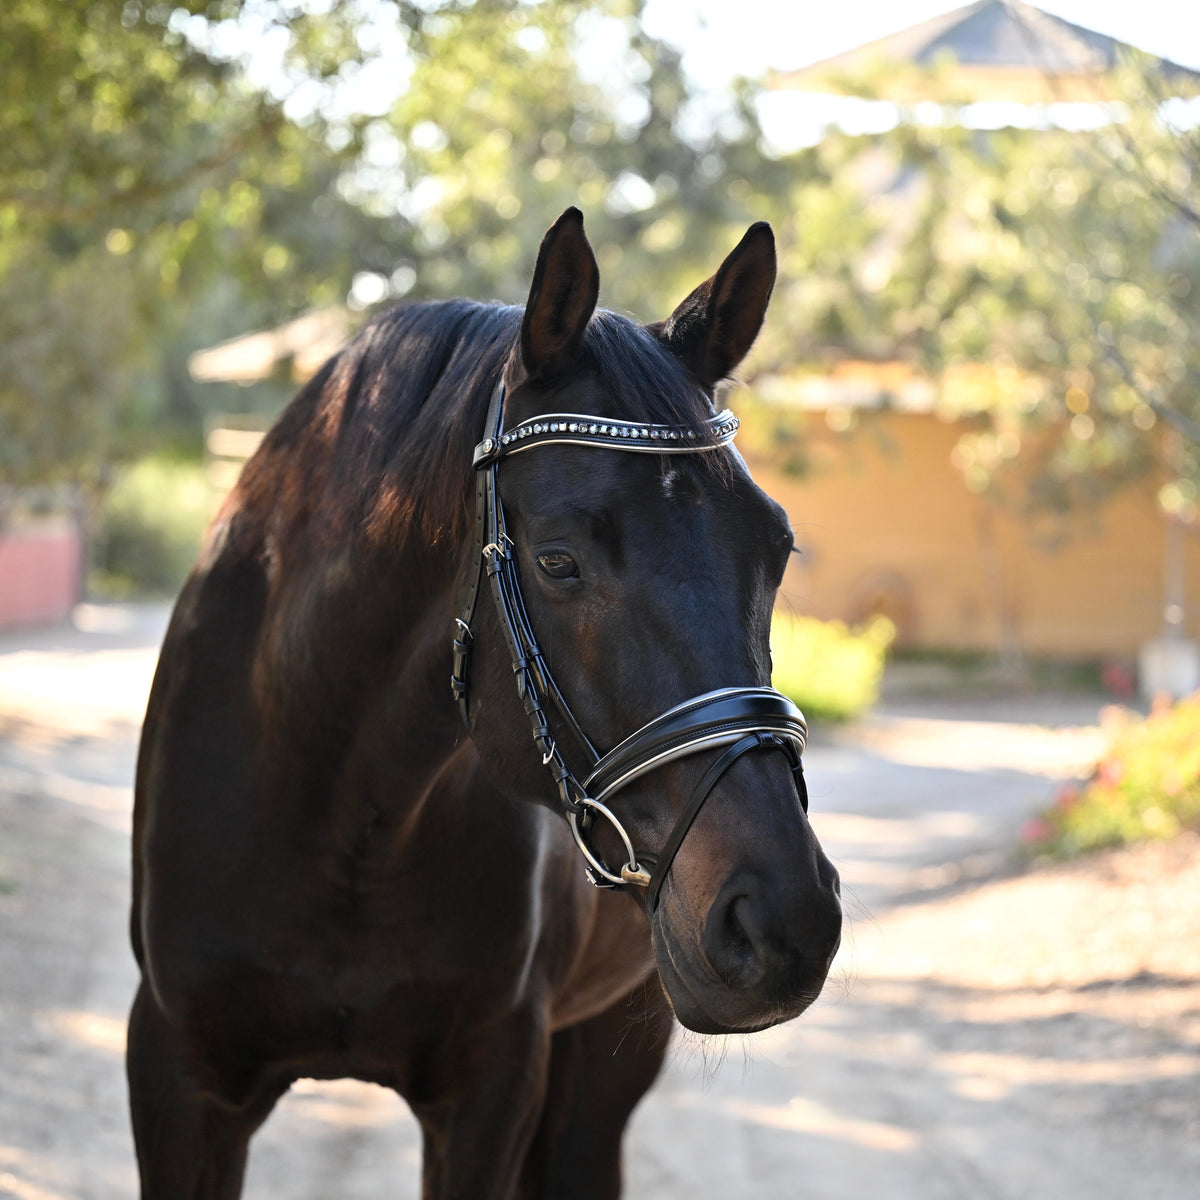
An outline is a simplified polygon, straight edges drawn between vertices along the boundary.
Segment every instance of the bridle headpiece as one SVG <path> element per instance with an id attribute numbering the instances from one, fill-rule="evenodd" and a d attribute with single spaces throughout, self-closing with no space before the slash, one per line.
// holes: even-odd
<path id="1" fill-rule="evenodd" d="M 712 789 L 738 758 L 755 748 L 774 749 L 786 754 L 804 811 L 808 808 L 801 763 L 808 727 L 797 705 L 771 687 L 732 687 L 699 695 L 662 713 L 604 754 L 598 753 L 575 718 L 550 673 L 528 617 L 497 486 L 498 464 L 509 455 L 552 443 L 656 454 L 698 453 L 730 444 L 738 429 L 738 419 L 727 409 L 708 419 L 701 428 L 608 419 L 572 413 L 553 413 L 533 417 L 506 431 L 503 426 L 503 379 L 492 393 L 483 440 L 475 447 L 476 513 L 473 550 L 457 607 L 452 691 L 469 728 L 468 683 L 473 621 L 481 581 L 486 574 L 512 662 L 518 695 L 529 721 L 535 746 L 551 776 L 578 847 L 586 859 L 588 879 L 598 887 L 619 888 L 631 883 L 647 887 L 647 908 L 652 914 L 676 852 Z M 608 804 L 620 789 L 663 764 L 700 751 L 723 748 L 689 798 L 649 872 L 640 865 L 630 837 Z M 588 841 L 596 817 L 607 819 L 621 840 L 628 858 L 618 872 L 611 871 Z M 592 757 L 587 771 L 575 772 L 566 762 L 547 716 L 552 707 L 573 739 Z"/>

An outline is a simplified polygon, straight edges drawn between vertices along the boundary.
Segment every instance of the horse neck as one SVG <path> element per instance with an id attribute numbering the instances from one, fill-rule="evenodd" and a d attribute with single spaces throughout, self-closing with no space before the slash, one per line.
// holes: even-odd
<path id="1" fill-rule="evenodd" d="M 395 805 L 422 795 L 464 736 L 449 689 L 454 564 L 452 552 L 422 545 L 414 543 L 389 552 L 347 544 L 316 567 L 309 563 L 294 582 L 279 589 L 277 605 L 268 616 L 255 665 L 256 689 L 267 724 L 273 772 L 282 772 L 281 792 L 309 797 L 309 807 L 321 808 L 333 802 L 351 782 L 360 791 L 383 787 Z"/>
<path id="2" fill-rule="evenodd" d="M 349 775 L 390 774 L 396 795 L 421 793 L 464 737 L 450 691 L 453 592 L 465 531 L 456 531 L 455 507 L 463 498 L 439 492 L 426 456 L 400 465 L 379 429 L 392 427 L 402 418 L 378 398 L 388 389 L 365 393 L 358 377 L 342 378 L 359 360 L 351 357 L 341 366 L 333 364 L 298 395 L 244 473 L 232 505 L 244 552 L 267 564 L 267 598 L 254 654 L 253 681 L 256 704 L 264 723 L 264 771 L 280 780 L 277 794 L 307 795 L 310 807 L 329 802 Z M 437 531 L 414 497 L 444 516 Z M 473 398 L 485 407 L 486 393 Z"/>

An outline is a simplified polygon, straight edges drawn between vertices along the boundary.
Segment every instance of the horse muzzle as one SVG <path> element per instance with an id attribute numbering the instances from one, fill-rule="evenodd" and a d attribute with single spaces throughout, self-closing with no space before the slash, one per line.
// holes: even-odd
<path id="1" fill-rule="evenodd" d="M 732 787 L 716 797 L 711 818 L 698 823 L 680 855 L 651 922 L 654 949 L 662 981 L 681 1024 L 703 1033 L 752 1032 L 798 1016 L 819 996 L 840 944 L 842 920 L 839 874 L 822 851 L 798 806 L 787 811 L 786 792 L 777 793 L 758 836 L 742 834 L 729 820 L 728 803 L 745 795 Z M 761 813 L 765 800 L 760 793 L 749 806 Z"/>

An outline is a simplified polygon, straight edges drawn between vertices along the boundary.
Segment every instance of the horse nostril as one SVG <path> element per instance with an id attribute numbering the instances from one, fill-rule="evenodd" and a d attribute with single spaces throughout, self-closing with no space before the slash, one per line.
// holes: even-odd
<path id="1" fill-rule="evenodd" d="M 762 952 L 763 937 L 760 916 L 752 898 L 743 892 L 733 892 L 727 897 L 721 896 L 710 911 L 703 939 L 705 952 L 710 964 L 723 981 L 731 986 L 752 987 L 761 980 L 765 972 L 764 956 Z"/>
<path id="2" fill-rule="evenodd" d="M 702 948 L 712 971 L 726 986 L 741 991 L 788 998 L 803 994 L 813 995 L 823 982 L 839 944 L 842 922 L 841 907 L 834 885 L 836 873 L 830 867 L 830 876 L 822 887 L 791 891 L 744 872 L 727 881 L 711 906 L 702 935 Z"/>

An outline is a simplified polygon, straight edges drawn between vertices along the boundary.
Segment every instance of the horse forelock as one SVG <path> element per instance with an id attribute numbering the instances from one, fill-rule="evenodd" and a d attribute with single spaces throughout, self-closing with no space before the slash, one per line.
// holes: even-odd
<path id="1" fill-rule="evenodd" d="M 369 537 L 393 542 L 417 535 L 425 545 L 459 545 L 466 538 L 473 515 L 472 450 L 481 437 L 489 397 L 518 338 L 522 312 L 519 308 L 453 301 L 403 307 L 384 314 L 364 330 L 361 354 L 371 365 L 359 374 L 358 421 L 374 451 L 366 475 L 378 474 L 372 505 L 362 518 Z M 672 424 L 704 432 L 712 402 L 688 375 L 682 364 L 642 325 L 620 314 L 598 309 L 585 332 L 577 371 L 593 375 L 621 418 Z M 361 474 L 349 482 L 361 488 L 367 481 Z"/>
<path id="2" fill-rule="evenodd" d="M 601 387 L 614 399 L 619 419 L 676 425 L 699 432 L 705 432 L 705 422 L 713 413 L 711 399 L 689 375 L 683 364 L 644 326 L 620 314 L 597 309 L 584 335 L 583 348 L 589 364 L 598 376 Z"/>

